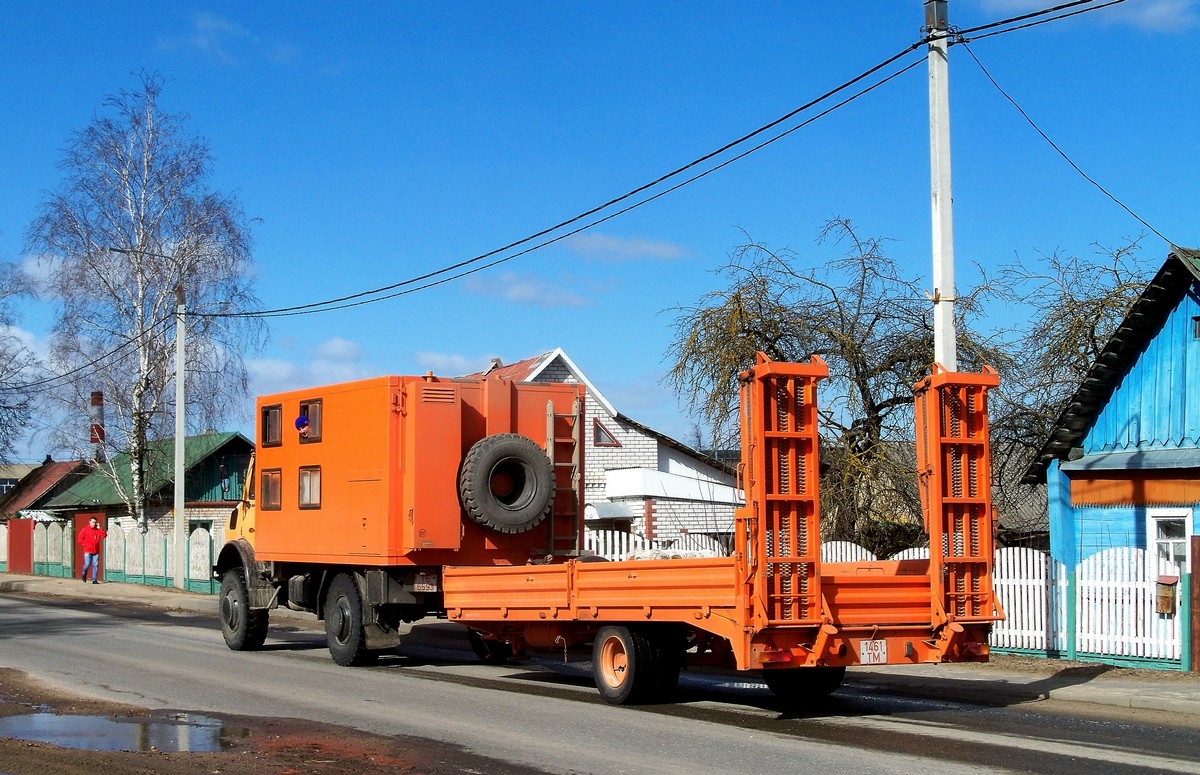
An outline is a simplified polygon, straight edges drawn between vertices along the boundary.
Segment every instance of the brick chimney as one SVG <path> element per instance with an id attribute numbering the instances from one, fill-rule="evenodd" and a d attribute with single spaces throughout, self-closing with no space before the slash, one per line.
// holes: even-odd
<path id="1" fill-rule="evenodd" d="M 94 447 L 94 459 L 99 462 L 105 462 L 105 448 L 104 444 L 105 438 L 104 410 L 103 393 L 99 391 L 92 391 L 90 401 L 90 442 Z"/>

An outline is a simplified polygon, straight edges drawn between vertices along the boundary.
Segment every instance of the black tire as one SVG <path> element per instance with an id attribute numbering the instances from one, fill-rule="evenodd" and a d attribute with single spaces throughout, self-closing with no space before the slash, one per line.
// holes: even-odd
<path id="1" fill-rule="evenodd" d="M 595 639 L 592 656 L 594 680 L 601 695 L 608 703 L 616 705 L 644 703 L 654 699 L 658 691 L 654 661 L 654 650 L 649 638 L 639 631 L 622 626 L 605 626 L 600 629 Z"/>
<path id="2" fill-rule="evenodd" d="M 671 700 L 677 692 L 680 674 L 685 660 L 686 641 L 682 632 L 673 627 L 664 627 L 648 633 L 653 655 L 654 685 L 652 697 L 655 702 L 665 702 Z"/>
<path id="3" fill-rule="evenodd" d="M 846 667 L 821 667 L 768 670 L 763 670 L 763 679 L 770 691 L 778 698 L 792 704 L 810 700 L 818 700 L 828 696 L 840 686 L 844 679 Z"/>
<path id="4" fill-rule="evenodd" d="M 471 447 L 464 459 L 459 479 L 460 502 L 470 519 L 479 524 L 502 533 L 522 533 L 538 525 L 551 510 L 555 493 L 553 467 L 543 450 L 532 440 L 518 434 L 500 434 L 482 438 Z"/>
<path id="5" fill-rule="evenodd" d="M 328 647 L 335 662 L 341 666 L 361 665 L 370 662 L 376 654 L 366 649 L 362 601 L 358 587 L 351 575 L 339 574 L 331 583 L 325 599 L 324 616 Z"/>
<path id="6" fill-rule="evenodd" d="M 480 631 L 470 629 L 467 634 L 472 650 L 484 664 L 495 665 L 505 664 L 513 655 L 512 645 L 504 641 L 485 637 Z"/>
<path id="7" fill-rule="evenodd" d="M 226 570 L 222 577 L 219 598 L 219 611 L 224 639 L 230 649 L 236 651 L 248 651 L 260 649 L 264 643 L 268 628 L 269 615 L 266 609 L 250 609 L 248 605 L 249 594 L 243 568 L 236 567 Z"/>

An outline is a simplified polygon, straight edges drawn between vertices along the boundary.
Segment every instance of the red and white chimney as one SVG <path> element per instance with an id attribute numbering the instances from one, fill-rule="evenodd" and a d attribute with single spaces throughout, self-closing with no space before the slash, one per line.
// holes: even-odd
<path id="1" fill-rule="evenodd" d="M 103 393 L 99 391 L 92 391 L 90 401 L 90 442 L 94 447 L 94 458 L 99 462 L 105 462 L 105 448 L 104 444 L 105 438 L 104 410 Z"/>

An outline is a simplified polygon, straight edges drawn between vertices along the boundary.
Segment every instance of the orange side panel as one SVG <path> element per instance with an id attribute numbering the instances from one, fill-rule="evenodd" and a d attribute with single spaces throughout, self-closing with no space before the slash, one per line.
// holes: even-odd
<path id="1" fill-rule="evenodd" d="M 583 393 L 582 385 L 514 383 L 500 379 L 440 379 L 435 377 L 390 376 L 263 396 L 257 400 L 258 442 L 256 446 L 257 490 L 255 548 L 259 559 L 268 561 L 374 565 L 519 564 L 548 554 L 569 555 L 582 545 L 582 459 L 573 465 L 573 438 L 553 439 L 555 427 L 572 426 L 573 406 Z M 557 484 L 553 515 L 527 533 L 505 534 L 482 527 L 464 517 L 458 494 L 459 466 L 470 447 L 486 435 L 516 432 L 553 451 Z M 294 427 L 302 408 L 320 402 L 320 431 L 304 436 Z M 264 443 L 263 411 L 275 406 L 281 416 L 282 436 L 278 443 Z M 300 478 L 319 471 L 320 503 L 300 505 Z M 273 509 L 263 501 L 263 477 L 273 472 L 281 483 L 279 507 Z"/>

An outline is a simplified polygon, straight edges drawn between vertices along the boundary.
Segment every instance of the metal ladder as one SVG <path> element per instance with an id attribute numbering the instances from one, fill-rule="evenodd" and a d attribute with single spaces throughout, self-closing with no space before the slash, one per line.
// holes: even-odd
<path id="1" fill-rule="evenodd" d="M 577 557 L 582 549 L 582 535 L 581 530 L 583 505 L 580 492 L 582 483 L 582 424 L 583 406 L 581 398 L 576 395 L 569 413 L 556 413 L 553 401 L 547 401 L 546 453 L 553 466 L 555 487 L 553 502 L 548 520 L 548 545 L 546 555 Z"/>

